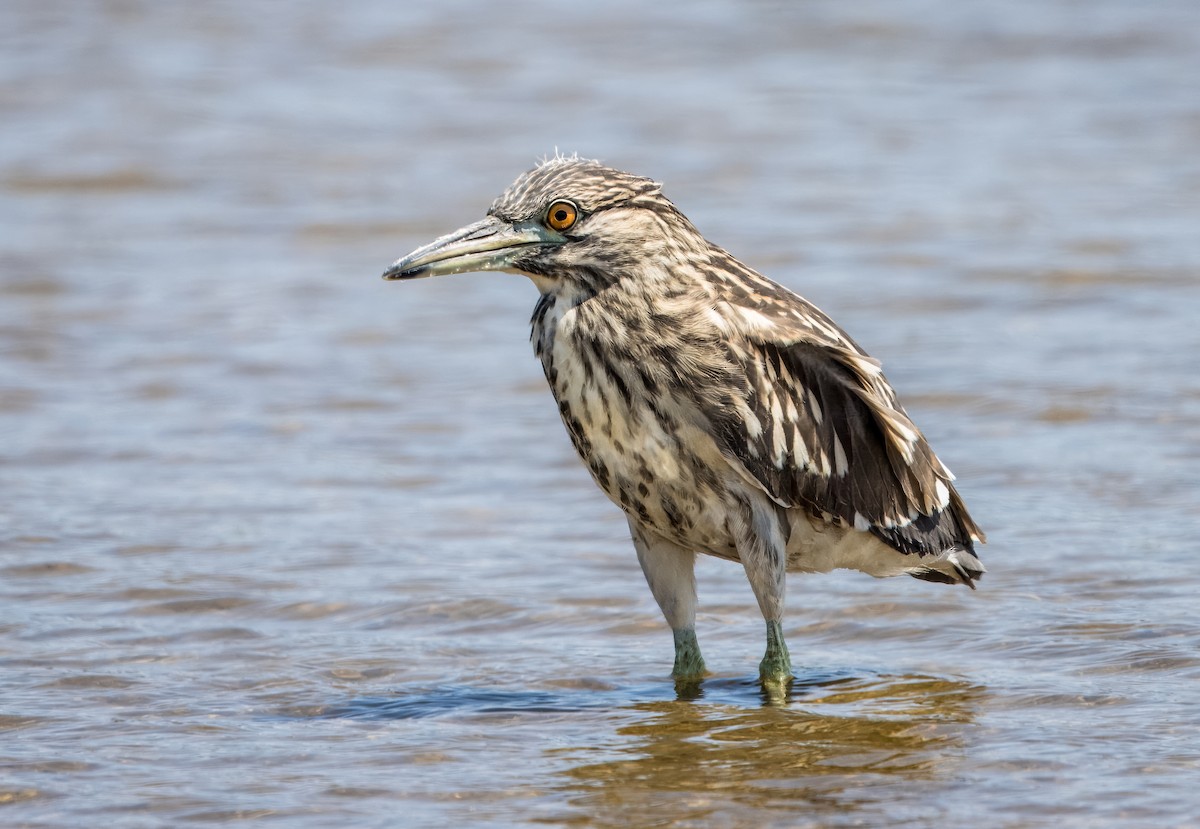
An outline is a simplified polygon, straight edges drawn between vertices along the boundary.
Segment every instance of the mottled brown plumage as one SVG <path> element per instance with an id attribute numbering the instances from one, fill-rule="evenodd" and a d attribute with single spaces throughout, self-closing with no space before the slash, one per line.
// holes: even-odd
<path id="1" fill-rule="evenodd" d="M 785 571 L 823 572 L 843 566 L 879 576 L 902 574 L 971 586 L 984 570 L 972 548 L 983 539 L 952 483 L 953 478 L 900 405 L 879 364 L 813 304 L 757 273 L 705 239 L 662 193 L 657 182 L 575 158 L 553 158 L 523 175 L 491 205 L 487 219 L 435 241 L 395 263 L 384 276 L 401 279 L 475 270 L 509 270 L 529 275 L 541 293 L 532 321 L 532 341 L 574 445 L 600 487 L 625 512 L 647 581 L 676 636 L 676 677 L 693 678 L 705 672 L 694 633 L 696 552 L 742 561 L 767 623 L 769 648 L 760 668 L 765 681 L 787 680 L 791 669 L 781 630 Z"/>

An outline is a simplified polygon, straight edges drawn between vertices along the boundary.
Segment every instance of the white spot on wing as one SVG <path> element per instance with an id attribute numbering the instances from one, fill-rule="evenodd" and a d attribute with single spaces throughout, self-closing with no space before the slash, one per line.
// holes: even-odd
<path id="1" fill-rule="evenodd" d="M 706 313 L 708 319 L 717 329 L 723 333 L 730 333 L 730 327 L 726 318 L 715 308 L 709 308 Z"/>
<path id="2" fill-rule="evenodd" d="M 777 327 L 772 320 L 761 313 L 753 309 L 741 306 L 737 306 L 737 311 L 750 331 L 758 333 L 770 331 Z"/>
<path id="3" fill-rule="evenodd" d="M 771 418 L 778 423 L 783 420 L 783 412 L 779 398 L 777 395 L 771 395 Z"/>
<path id="4" fill-rule="evenodd" d="M 798 419 L 798 413 L 794 403 L 790 396 L 786 400 L 786 406 L 785 415 L 788 422 L 795 423 Z"/>
<path id="5" fill-rule="evenodd" d="M 823 452 L 818 452 L 815 458 L 815 467 L 817 472 L 821 475 L 827 478 L 831 476 L 831 471 L 827 455 Z"/>
<path id="6" fill-rule="evenodd" d="M 936 483 L 935 490 L 937 497 L 937 506 L 939 509 L 943 509 L 949 504 L 949 492 L 947 486 L 940 478 Z"/>
<path id="7" fill-rule="evenodd" d="M 756 415 L 742 402 L 739 406 L 739 413 L 746 428 L 746 432 L 747 436 L 751 442 L 756 441 L 762 434 L 762 424 Z"/>
<path id="8" fill-rule="evenodd" d="M 845 475 L 848 471 L 848 464 L 846 454 L 842 443 L 839 437 L 835 433 L 834 438 L 834 470 L 836 475 L 840 477 Z"/>
<path id="9" fill-rule="evenodd" d="M 817 425 L 822 424 L 823 415 L 820 405 L 811 389 L 808 389 L 808 396 L 809 406 L 814 420 Z"/>
<path id="10" fill-rule="evenodd" d="M 808 465 L 809 459 L 808 450 L 802 434 L 798 426 L 793 428 L 792 433 L 792 450 L 797 466 L 804 467 Z"/>
<path id="11" fill-rule="evenodd" d="M 864 355 L 856 354 L 851 354 L 848 358 L 856 368 L 860 374 L 867 378 L 872 378 L 882 375 L 882 370 L 881 363 L 875 359 Z"/>

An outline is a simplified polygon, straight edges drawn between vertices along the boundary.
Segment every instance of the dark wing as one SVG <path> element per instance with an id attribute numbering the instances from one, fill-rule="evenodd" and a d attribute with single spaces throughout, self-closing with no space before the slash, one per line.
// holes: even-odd
<path id="1" fill-rule="evenodd" d="M 902 553 L 935 554 L 956 547 L 971 551 L 973 541 L 985 540 L 952 484 L 953 477 L 899 403 L 878 362 L 865 353 L 814 305 L 755 274 L 753 292 L 739 292 L 735 302 L 719 301 L 713 314 L 729 328 L 730 357 L 747 381 L 742 399 L 726 421 L 713 424 L 725 457 L 782 506 L 803 508 L 830 521 L 872 533 Z"/>

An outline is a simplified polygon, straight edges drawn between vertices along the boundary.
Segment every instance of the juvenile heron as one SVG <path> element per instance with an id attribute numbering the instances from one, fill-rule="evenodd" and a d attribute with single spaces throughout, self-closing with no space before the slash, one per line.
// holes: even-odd
<path id="1" fill-rule="evenodd" d="M 984 539 L 952 483 L 953 477 L 904 410 L 877 362 L 812 303 L 759 274 L 707 240 L 661 192 L 661 184 L 584 159 L 557 157 L 523 174 L 491 205 L 486 218 L 434 241 L 392 264 L 383 277 L 396 280 L 490 270 L 524 273 L 541 293 L 533 313 L 531 338 L 570 438 L 599 487 L 625 512 L 645 579 L 675 636 L 674 677 L 695 680 L 706 673 L 695 632 L 695 555 L 704 553 L 742 563 L 766 623 L 767 647 L 759 671 L 765 683 L 790 681 L 792 667 L 782 631 L 786 571 L 822 572 L 849 567 L 879 577 L 906 574 L 929 581 L 973 586 L 985 569 L 973 550 Z"/>

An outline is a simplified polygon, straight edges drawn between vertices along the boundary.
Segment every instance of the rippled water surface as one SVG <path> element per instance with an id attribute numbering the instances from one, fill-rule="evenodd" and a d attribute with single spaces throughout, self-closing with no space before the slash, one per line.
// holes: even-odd
<path id="1" fill-rule="evenodd" d="M 41 827 L 193 825 L 231 822 L 287 826 L 1198 826 L 1200 768 L 1200 6 L 1189 2 L 492 4 L 17 2 L 0 11 L 0 825 Z M 762 621 L 738 567 L 701 561 L 699 633 L 714 677 L 679 696 L 670 681 L 671 639 L 641 578 L 622 519 L 577 464 L 525 338 L 535 292 L 521 277 L 476 274 L 397 286 L 377 277 L 393 258 L 476 217 L 517 173 L 557 146 L 652 176 L 711 239 L 824 307 L 884 364 L 991 537 L 980 591 L 849 574 L 791 579 L 787 631 L 799 677 L 787 700 L 765 700 L 755 680 Z"/>

